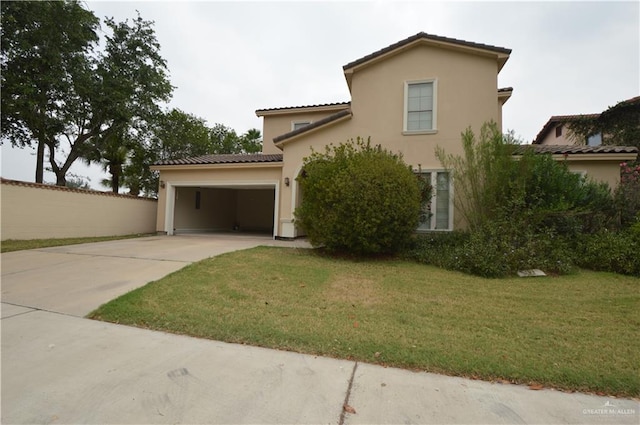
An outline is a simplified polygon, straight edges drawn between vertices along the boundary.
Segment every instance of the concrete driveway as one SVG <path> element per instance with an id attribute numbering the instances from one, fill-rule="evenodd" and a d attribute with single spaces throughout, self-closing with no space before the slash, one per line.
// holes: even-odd
<path id="1" fill-rule="evenodd" d="M 182 268 L 192 262 L 229 252 L 264 245 L 308 247 L 305 241 L 286 242 L 274 240 L 270 237 L 215 234 L 217 235 L 161 236 L 140 238 L 12 252 L 2 254 L 2 302 L 83 317 L 101 305 L 136 288 Z"/>
<path id="2" fill-rule="evenodd" d="M 186 337 L 88 320 L 81 317 L 108 300 L 202 258 L 260 245 L 306 246 L 300 242 L 277 242 L 267 238 L 212 235 L 196 236 L 153 237 L 2 254 L 2 352 L 1 423 L 114 423 L 335 423 L 339 424 L 396 423 L 588 423 L 639 424 L 640 407 L 637 401 L 547 390 L 533 391 L 523 386 L 503 385 L 390 368 Z M 354 407 L 356 414 L 343 411 L 344 403 Z"/>

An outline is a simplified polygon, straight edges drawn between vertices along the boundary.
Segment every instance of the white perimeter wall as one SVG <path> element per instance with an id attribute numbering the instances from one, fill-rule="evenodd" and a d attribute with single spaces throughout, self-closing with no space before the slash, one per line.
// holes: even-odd
<path id="1" fill-rule="evenodd" d="M 151 233 L 155 233 L 157 209 L 157 201 L 153 199 L 141 198 L 125 195 L 117 195 L 106 192 L 97 192 L 6 180 L 3 179 L 0 184 L 1 240 L 106 236 Z"/>

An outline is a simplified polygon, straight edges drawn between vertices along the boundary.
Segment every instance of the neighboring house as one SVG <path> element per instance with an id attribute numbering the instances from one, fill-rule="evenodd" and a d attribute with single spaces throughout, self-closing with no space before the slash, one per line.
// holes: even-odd
<path id="1" fill-rule="evenodd" d="M 601 113 L 591 114 L 552 116 L 545 124 L 532 143 L 535 150 L 542 153 L 551 153 L 556 159 L 566 161 L 570 170 L 581 174 L 585 174 L 593 179 L 607 182 L 612 188 L 617 186 L 620 180 L 620 163 L 634 160 L 637 156 L 637 148 L 625 146 L 615 146 L 603 145 L 603 137 L 605 141 L 612 135 L 599 131 L 586 138 L 578 137 L 572 130 L 572 125 L 582 121 L 591 121 L 596 129 L 605 121 L 610 125 L 612 121 L 620 119 L 620 115 L 612 117 L 612 110 L 622 111 L 620 108 L 636 108 L 640 101 L 640 97 L 635 97 L 621 102 Z"/>
<path id="2" fill-rule="evenodd" d="M 352 99 L 347 102 L 317 105 L 262 109 L 256 111 L 257 116 L 263 117 L 263 152 L 259 154 L 233 155 L 207 155 L 195 158 L 161 161 L 152 168 L 160 171 L 160 183 L 157 226 L 158 231 L 172 234 L 176 232 L 235 230 L 267 232 L 278 238 L 292 238 L 301 235 L 294 222 L 294 211 L 302 198 L 296 179 L 302 170 L 304 158 L 311 153 L 311 149 L 320 150 L 330 143 L 336 144 L 360 137 L 371 137 L 371 142 L 403 154 L 405 161 L 416 171 L 428 175 L 434 188 L 431 206 L 432 218 L 420 230 L 450 230 L 460 225 L 453 207 L 453 181 L 435 156 L 435 146 L 442 146 L 447 153 L 462 154 L 461 133 L 468 127 L 478 132 L 483 123 L 493 120 L 502 128 L 502 107 L 512 94 L 512 88 L 497 88 L 498 74 L 512 53 L 509 49 L 420 33 L 347 64 L 343 70 Z"/>
<path id="3" fill-rule="evenodd" d="M 572 133 L 570 128 L 572 124 L 580 120 L 589 119 L 593 120 L 598 118 L 601 114 L 584 114 L 580 115 L 568 115 L 552 116 L 543 127 L 532 143 L 539 145 L 575 145 L 600 146 L 602 143 L 602 134 L 600 133 L 590 137 L 586 140 L 581 140 Z"/>
<path id="4" fill-rule="evenodd" d="M 622 101 L 600 113 L 575 115 L 568 115 L 552 116 L 545 124 L 532 143 L 539 145 L 575 145 L 598 146 L 602 145 L 604 140 L 605 144 L 612 144 L 612 138 L 616 138 L 617 144 L 623 144 L 634 143 L 640 131 L 640 95 L 632 98 Z M 578 129 L 588 124 L 587 128 L 594 134 L 588 137 L 576 135 L 572 127 L 578 124 Z M 636 122 L 637 126 L 631 131 L 632 127 L 626 124 L 630 122 Z"/>

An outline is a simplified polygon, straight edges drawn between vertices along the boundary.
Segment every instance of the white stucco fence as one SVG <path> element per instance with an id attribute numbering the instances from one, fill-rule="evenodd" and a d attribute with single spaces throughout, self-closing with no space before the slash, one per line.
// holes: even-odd
<path id="1" fill-rule="evenodd" d="M 133 234 L 154 233 L 157 213 L 157 200 L 103 192 L 67 188 L 2 179 L 0 183 L 1 240 L 107 236 Z"/>

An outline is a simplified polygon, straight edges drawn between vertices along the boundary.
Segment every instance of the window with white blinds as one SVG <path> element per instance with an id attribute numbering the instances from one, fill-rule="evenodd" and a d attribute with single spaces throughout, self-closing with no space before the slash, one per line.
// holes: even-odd
<path id="1" fill-rule="evenodd" d="M 436 171 L 432 172 L 426 172 L 422 174 L 432 186 L 432 193 L 431 202 L 425 206 L 425 211 L 423 211 L 421 223 L 419 225 L 418 230 L 426 231 L 433 230 L 452 230 L 453 221 L 452 218 L 452 183 L 448 172 L 442 171 Z"/>
<path id="2" fill-rule="evenodd" d="M 404 132 L 414 132 L 433 131 L 436 129 L 435 92 L 435 81 L 422 81 L 420 82 L 409 82 L 405 83 L 405 105 L 404 128 Z"/>

